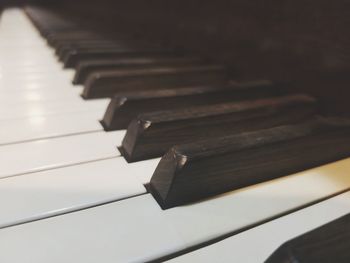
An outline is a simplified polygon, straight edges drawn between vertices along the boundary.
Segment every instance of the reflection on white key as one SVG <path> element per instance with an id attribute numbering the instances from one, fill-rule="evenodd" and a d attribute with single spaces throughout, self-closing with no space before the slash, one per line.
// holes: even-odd
<path id="1" fill-rule="evenodd" d="M 0 262 L 23 262 L 29 258 L 35 263 L 58 262 L 132 262 L 139 261 L 143 262 L 162 257 L 229 233 L 233 232 L 278 215 L 311 203 L 349 188 L 350 180 L 348 173 L 350 166 L 350 159 L 345 160 L 272 181 L 234 191 L 218 197 L 198 203 L 166 210 L 161 210 L 151 195 L 147 194 L 117 202 L 46 219 L 7 228 L 0 230 L 0 245 L 3 250 L 0 254 Z"/>
<path id="2" fill-rule="evenodd" d="M 39 89 L 29 90 L 18 88 L 17 90 L 14 86 L 12 90 L 1 91 L 0 104 L 1 102 L 1 108 L 11 107 L 18 105 L 18 104 L 31 103 L 33 104 L 34 102 L 42 104 L 43 103 L 49 103 L 53 101 L 59 101 L 63 102 L 66 100 L 71 100 L 82 101 L 79 97 L 82 91 L 78 88 L 70 89 L 72 88 L 65 88 L 63 87 L 55 89 Z"/>
<path id="3" fill-rule="evenodd" d="M 103 131 L 102 127 L 98 120 L 102 118 L 101 112 L 95 111 L 89 111 L 85 112 L 81 112 L 65 114 L 57 114 L 42 116 L 37 116 L 20 119 L 4 120 L 0 122 L 0 145 L 23 142 L 27 141 L 57 137 L 90 132 Z"/>
<path id="4" fill-rule="evenodd" d="M 76 112 L 93 111 L 100 116 L 102 117 L 109 102 L 110 101 L 105 99 L 99 100 L 93 100 L 85 102 L 81 98 L 77 97 L 76 99 L 72 99 L 61 101 L 50 101 L 38 103 L 37 102 L 27 103 L 20 103 L 11 107 L 5 108 L 0 108 L 0 120 L 7 120 L 30 117 L 39 116 L 47 116 L 53 114 L 59 114 Z"/>
<path id="5" fill-rule="evenodd" d="M 212 245 L 174 259 L 166 262 L 178 263 L 193 262 L 191 263 L 231 262 L 233 258 L 235 262 L 240 262 L 259 263 L 263 262 L 281 245 L 289 240 L 312 230 L 323 225 L 331 222 L 345 215 L 350 213 L 350 192 L 345 193 L 293 213 L 264 224 L 231 237 Z"/>
<path id="6" fill-rule="evenodd" d="M 137 195 L 146 193 L 144 186 L 137 179 L 135 175 L 136 170 L 130 170 L 126 161 L 120 157 L 46 171 L 8 178 L 0 180 L 0 228 L 10 225 L 50 216 L 84 208 Z M 152 173 L 153 171 L 147 171 L 147 164 L 141 164 L 152 161 L 139 162 L 139 169 L 137 172 Z M 154 170 L 157 163 L 153 161 Z"/>
<path id="7" fill-rule="evenodd" d="M 118 156 L 120 155 L 116 148 L 121 142 L 125 131 L 116 131 L 114 132 L 99 132 L 75 135 L 71 136 L 54 138 L 17 144 L 4 145 L 0 147 L 0 156 L 1 164 L 0 177 L 6 177 L 49 169 L 96 160 Z"/>

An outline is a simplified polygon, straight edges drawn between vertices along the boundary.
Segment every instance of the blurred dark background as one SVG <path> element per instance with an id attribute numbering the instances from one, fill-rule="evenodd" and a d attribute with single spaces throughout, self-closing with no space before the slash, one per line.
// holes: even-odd
<path id="1" fill-rule="evenodd" d="M 218 60 L 228 65 L 233 79 L 241 80 L 266 79 L 278 81 L 288 81 L 294 83 L 294 89 L 311 93 L 323 99 L 327 108 L 335 112 L 350 115 L 350 103 L 348 103 L 350 78 L 349 70 L 350 62 L 350 37 L 348 32 L 350 27 L 350 0 L 331 1 L 327 0 L 223 0 L 210 1 L 200 0 L 132 0 L 125 1 L 111 0 L 80 0 L 62 1 L 38 0 L 30 3 L 45 6 L 63 14 L 69 19 L 73 19 L 86 26 L 105 34 L 131 34 L 143 41 L 148 41 L 176 47 L 182 47 L 195 53 Z M 4 1 L 2 5 L 28 5 L 28 1 Z"/>

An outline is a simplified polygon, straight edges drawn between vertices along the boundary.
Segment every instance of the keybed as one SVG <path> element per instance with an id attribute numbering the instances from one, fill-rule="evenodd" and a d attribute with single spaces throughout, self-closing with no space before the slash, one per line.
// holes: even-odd
<path id="1" fill-rule="evenodd" d="M 320 235 L 345 239 L 342 246 L 318 244 L 323 256 L 341 260 L 350 258 L 346 237 L 350 211 L 349 148 L 350 123 L 347 118 L 322 116 L 322 101 L 304 93 L 291 93 L 288 84 L 262 80 L 236 82 L 224 64 L 204 58 L 186 50 L 166 47 L 155 43 L 146 43 L 125 35 L 108 37 L 74 22 L 53 11 L 36 7 L 24 9 L 5 9 L 0 20 L 0 163 L 0 230 L 1 262 L 99 262 L 138 262 L 170 260 L 174 262 L 228 262 L 234 260 L 241 262 L 277 262 L 292 253 L 295 258 L 313 260 L 320 255 L 309 249 L 305 238 L 313 240 Z M 294 253 L 294 248 L 305 249 L 308 253 Z"/>

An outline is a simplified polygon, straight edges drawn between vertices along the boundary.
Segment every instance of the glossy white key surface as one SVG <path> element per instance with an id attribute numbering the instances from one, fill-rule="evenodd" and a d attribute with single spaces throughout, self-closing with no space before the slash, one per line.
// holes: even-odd
<path id="1" fill-rule="evenodd" d="M 323 225 L 331 222 L 345 215 L 350 213 L 350 192 L 347 192 L 296 212 L 282 217 L 252 229 L 248 230 L 212 245 L 184 255 L 167 262 L 180 263 L 194 262 L 192 263 L 230 262 L 234 259 L 235 262 L 240 262 L 259 263 L 263 262 L 281 245 L 285 242 Z"/>
<path id="2" fill-rule="evenodd" d="M 130 170 L 128 165 L 124 158 L 118 157 L 109 159 L 82 164 L 45 171 L 7 178 L 0 180 L 0 228 L 6 226 L 63 213 L 99 204 L 117 200 L 145 193 L 145 189 L 141 182 L 138 181 L 135 172 L 147 172 L 143 168 L 148 161 L 140 162 L 138 171 Z"/>
<path id="3" fill-rule="evenodd" d="M 4 145 L 0 147 L 0 157 L 1 163 L 0 178 L 26 173 L 49 169 L 101 159 L 119 156 L 116 146 L 120 145 L 124 132 L 117 131 L 115 132 L 98 132 L 61 137 L 16 144 Z"/>
<path id="4" fill-rule="evenodd" d="M 21 87 L 17 87 L 19 88 L 15 88 L 8 90 L 4 91 L 0 91 L 1 93 L 0 101 L 1 105 L 1 108 L 9 107 L 17 104 L 24 103 L 32 103 L 37 102 L 39 103 L 51 101 L 63 101 L 69 99 L 78 100 L 81 93 L 81 88 L 64 88 L 50 89 L 26 90 Z"/>
<path id="5" fill-rule="evenodd" d="M 197 203 L 165 210 L 161 210 L 151 195 L 148 194 L 100 206 L 7 228 L 0 230 L 0 245 L 4 251 L 0 255 L 0 261 L 22 262 L 29 258 L 35 263 L 50 262 L 125 262 L 146 261 L 164 256 L 241 229 L 283 213 L 311 203 L 349 188 L 350 180 L 348 173 L 350 166 L 350 158 L 338 162 L 254 186 L 245 188 L 208 200 Z"/>
<path id="6" fill-rule="evenodd" d="M 42 116 L 37 116 L 20 119 L 4 120 L 0 121 L 0 145 L 27 141 L 48 138 L 91 132 L 100 131 L 104 131 L 98 120 L 102 117 L 98 111 L 88 111 L 86 112 L 78 112 L 66 114 L 57 114 Z"/>
<path id="7" fill-rule="evenodd" d="M 21 103 L 5 108 L 0 107 L 0 120 L 7 120 L 11 119 L 31 117 L 36 116 L 45 116 L 53 114 L 61 114 L 63 113 L 68 114 L 72 112 L 95 111 L 102 117 L 104 113 L 109 101 L 107 100 L 94 100 L 86 102 L 77 97 L 76 99 L 72 100 L 52 101 L 40 103 Z"/>

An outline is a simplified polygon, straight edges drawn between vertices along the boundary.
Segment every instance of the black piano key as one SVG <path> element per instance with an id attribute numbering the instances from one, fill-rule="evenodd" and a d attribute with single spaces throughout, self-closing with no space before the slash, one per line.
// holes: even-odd
<path id="1" fill-rule="evenodd" d="M 350 213 L 340 218 L 331 222 L 293 239 L 285 243 L 276 250 L 264 263 L 278 263 L 282 262 L 299 263 L 324 263 L 329 262 L 346 263 L 350 262 Z"/>
<path id="2" fill-rule="evenodd" d="M 54 33 L 48 34 L 46 37 L 48 44 L 54 47 L 61 43 L 66 42 L 73 42 L 76 40 L 82 41 L 83 40 L 90 40 L 101 39 L 99 36 L 94 33 L 87 31 L 77 31 L 73 31 Z"/>
<path id="3" fill-rule="evenodd" d="M 276 127 L 265 130 L 246 132 L 236 135 L 198 141 L 192 143 L 173 147 L 164 155 L 156 169 L 150 182 L 150 190 L 160 205 L 164 209 L 196 201 L 219 194 L 291 174 L 345 158 L 350 156 L 350 121 L 341 119 L 325 119 L 321 118 L 301 124 Z"/>
<path id="4" fill-rule="evenodd" d="M 164 66 L 154 67 L 150 69 L 135 69 L 115 70 L 95 72 L 89 76 L 84 84 L 84 88 L 82 96 L 86 99 L 93 98 L 112 97 L 114 93 L 123 91 L 138 90 L 149 90 L 162 89 L 171 87 L 175 87 L 195 85 L 201 85 L 222 84 L 226 82 L 228 77 L 225 68 L 219 65 L 191 65 L 187 66 L 176 66 L 168 67 Z"/>
<path id="5" fill-rule="evenodd" d="M 130 52 L 136 49 L 130 47 L 126 47 L 122 45 L 118 44 L 114 44 L 105 47 L 101 46 L 102 47 L 87 47 L 69 48 L 61 51 L 61 52 L 58 57 L 60 61 L 65 62 L 71 60 L 75 61 L 75 60 L 79 61 L 79 58 L 85 56 L 93 54 L 102 54 L 102 59 L 105 55 L 104 54 L 109 52 L 114 54 L 116 52 L 120 53 L 121 52 Z M 76 63 L 73 65 L 75 65 L 79 64 L 77 62 L 73 62 Z M 66 62 L 69 63 L 73 63 L 71 62 Z M 74 57 L 72 58 L 69 57 Z M 71 67 L 73 66 L 68 66 Z"/>
<path id="6" fill-rule="evenodd" d="M 78 64 L 76 68 L 76 73 L 72 84 L 82 84 L 85 82 L 89 75 L 96 71 L 111 70 L 123 68 L 145 68 L 163 65 L 185 65 L 190 63 L 194 63 L 198 64 L 203 62 L 203 60 L 199 58 L 193 57 L 187 57 L 166 56 L 162 57 L 142 57 L 130 58 L 114 60 L 109 59 L 101 60 L 96 60 L 84 61 Z"/>
<path id="7" fill-rule="evenodd" d="M 178 88 L 144 91 L 129 92 L 117 94 L 110 102 L 101 123 L 106 131 L 126 129 L 132 119 L 136 118 L 139 114 L 148 112 L 166 110 L 181 109 L 193 106 L 207 105 L 224 102 L 231 102 L 250 99 L 254 99 L 266 97 L 279 96 L 287 93 L 283 84 L 274 84 L 268 81 L 254 81 L 256 82 L 235 83 L 219 86 L 198 86 Z"/>
<path id="8" fill-rule="evenodd" d="M 85 41 L 85 42 L 70 44 L 65 43 L 61 44 L 56 47 L 56 53 L 57 57 L 61 60 L 70 52 L 77 51 L 75 50 L 93 49 L 97 49 L 118 48 L 126 48 L 127 44 L 122 42 L 104 41 Z"/>
<path id="9" fill-rule="evenodd" d="M 116 48 L 114 49 L 110 49 L 102 50 L 100 49 L 92 50 L 72 51 L 67 53 L 62 60 L 65 68 L 74 68 L 79 62 L 89 60 L 114 58 L 118 59 L 123 58 L 129 58 L 143 56 L 157 56 L 161 55 L 163 56 L 167 54 L 171 54 L 171 50 L 163 50 L 159 48 Z"/>
<path id="10" fill-rule="evenodd" d="M 123 140 L 120 149 L 125 159 L 130 162 L 162 156 L 171 146 L 183 143 L 189 143 L 195 140 L 215 138 L 231 134 L 261 129 L 299 121 L 312 116 L 317 111 L 316 102 L 312 97 L 300 95 L 292 95 L 275 98 L 268 98 L 238 102 L 233 102 L 186 108 L 181 110 L 165 111 L 142 114 L 132 121 L 128 127 L 127 132 Z"/>

